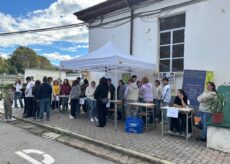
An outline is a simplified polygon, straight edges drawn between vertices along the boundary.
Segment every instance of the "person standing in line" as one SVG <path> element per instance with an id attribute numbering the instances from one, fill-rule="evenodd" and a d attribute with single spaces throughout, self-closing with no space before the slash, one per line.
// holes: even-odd
<path id="1" fill-rule="evenodd" d="M 61 86 L 61 95 L 64 96 L 60 101 L 62 102 L 62 107 L 64 111 L 67 111 L 68 109 L 68 104 L 69 98 L 68 97 L 70 94 L 71 87 L 69 83 L 68 79 L 65 79 L 62 85 Z"/>
<path id="2" fill-rule="evenodd" d="M 19 80 L 18 78 L 15 84 L 16 92 L 15 90 L 14 101 L 14 107 L 17 108 L 18 108 L 17 101 L 18 100 L 19 100 L 20 106 L 22 109 L 23 107 L 22 98 L 21 100 L 22 96 L 22 90 L 21 92 L 22 86 L 20 78 Z"/>
<path id="3" fill-rule="evenodd" d="M 94 94 L 96 89 L 96 82 L 94 81 L 92 81 L 90 87 L 89 85 L 86 89 L 86 93 L 85 94 L 87 98 L 86 101 L 87 99 L 87 103 L 90 108 L 90 120 L 91 122 L 98 121 L 97 117 L 96 108 L 96 102 L 94 98 Z"/>
<path id="4" fill-rule="evenodd" d="M 213 82 L 209 82 L 208 81 L 206 90 L 197 98 L 198 102 L 200 102 L 199 109 L 200 114 L 201 118 L 202 126 L 202 130 L 200 135 L 201 136 L 195 139 L 197 140 L 206 141 L 207 139 L 207 121 L 211 116 L 211 108 L 208 102 L 208 101 L 218 95 L 217 94 L 217 93 L 215 84 Z"/>
<path id="5" fill-rule="evenodd" d="M 87 79 L 84 79 L 83 84 L 81 86 L 81 93 L 80 97 L 83 98 L 87 96 L 85 94 L 86 90 L 86 89 L 89 85 L 89 83 Z M 87 110 L 86 104 L 83 104 L 82 107 L 84 112 L 85 112 L 86 114 Z"/>
<path id="6" fill-rule="evenodd" d="M 137 76 L 136 75 L 132 75 L 132 81 L 133 83 L 137 83 Z"/>
<path id="7" fill-rule="evenodd" d="M 153 103 L 153 85 L 150 83 L 148 78 L 147 77 L 143 77 L 141 81 L 142 83 L 142 87 L 141 85 L 140 92 L 142 96 L 143 94 L 143 102 L 146 103 Z M 149 123 L 153 123 L 153 113 L 151 113 L 149 117 Z"/>
<path id="8" fill-rule="evenodd" d="M 35 83 L 35 85 L 32 89 L 32 93 L 34 97 L 34 110 L 33 117 L 36 119 L 40 118 L 39 117 L 40 106 L 40 102 L 38 96 L 38 89 L 41 83 L 41 81 L 40 80 L 36 80 Z"/>
<path id="9" fill-rule="evenodd" d="M 108 85 L 107 80 L 104 76 L 102 79 L 101 77 L 99 84 L 96 89 L 94 95 L 95 100 L 96 98 L 96 105 L 98 116 L 98 127 L 105 127 L 106 125 L 106 112 L 107 110 L 106 105 L 111 97 L 111 96 Z"/>
<path id="10" fill-rule="evenodd" d="M 128 87 L 127 85 L 125 92 L 125 96 L 123 97 L 125 97 L 126 117 L 135 116 L 137 115 L 138 109 L 137 107 L 133 107 L 128 104 L 131 103 L 136 102 L 138 101 L 139 93 L 139 89 L 136 82 L 134 82 L 131 78 L 128 82 Z M 130 109 L 133 108 L 132 110 Z"/>
<path id="11" fill-rule="evenodd" d="M 48 77 L 48 82 L 50 85 L 53 90 L 53 78 L 52 77 Z M 50 107 L 52 107 L 52 101 L 53 97 L 51 93 L 50 98 Z M 46 111 L 45 110 L 45 112 L 46 112 Z"/>
<path id="12" fill-rule="evenodd" d="M 80 109 L 79 110 L 80 106 L 79 103 L 79 99 L 81 92 L 81 91 L 80 87 L 79 82 L 78 80 L 74 80 L 73 83 L 70 93 L 71 105 L 71 113 L 69 117 L 69 118 L 74 119 L 72 118 L 76 118 L 76 113 L 80 114 L 79 113 Z"/>
<path id="13" fill-rule="evenodd" d="M 15 121 L 15 120 L 12 116 L 12 108 L 14 97 L 15 92 L 16 88 L 14 87 L 10 88 L 12 89 L 7 90 L 5 96 L 3 104 L 5 113 L 5 121 Z"/>
<path id="14" fill-rule="evenodd" d="M 44 111 L 46 111 L 46 120 L 49 121 L 50 119 L 50 96 L 52 93 L 52 88 L 48 82 L 48 79 L 45 75 L 43 78 L 43 83 L 41 84 L 40 85 L 38 89 L 38 98 L 40 101 L 40 121 L 42 121 L 44 116 Z"/>
<path id="15" fill-rule="evenodd" d="M 115 89 L 116 91 L 114 84 L 113 86 L 111 78 L 107 78 L 107 81 L 110 93 L 111 93 L 111 100 L 114 100 L 115 98 Z M 114 103 L 110 103 L 108 107 L 107 105 L 107 109 L 110 108 L 110 109 L 114 109 L 115 106 Z M 107 116 L 111 116 L 112 114 L 113 113 L 107 110 Z"/>
<path id="16" fill-rule="evenodd" d="M 162 106 L 170 106 L 171 98 L 171 87 L 170 87 L 168 78 L 164 78 L 163 80 L 163 84 L 164 86 L 162 92 L 161 101 L 162 99 Z M 165 111 L 164 113 L 164 117 L 163 115 L 164 120 L 162 120 L 163 122 L 167 124 L 168 123 L 168 119 Z"/>
<path id="17" fill-rule="evenodd" d="M 59 103 L 60 99 L 59 95 L 60 97 L 60 88 L 59 83 L 56 79 L 53 83 L 52 92 L 53 90 L 53 95 L 52 108 L 53 110 L 59 108 Z"/>
<path id="18" fill-rule="evenodd" d="M 141 91 L 142 82 L 141 81 L 137 81 L 137 85 L 139 89 L 139 97 L 138 101 L 141 102 L 143 102 L 143 95 Z"/>
<path id="19" fill-rule="evenodd" d="M 124 82 L 122 81 L 124 80 L 119 80 L 118 82 L 117 95 L 118 93 L 117 98 L 118 100 L 122 100 L 121 113 L 119 110 L 118 114 L 118 118 L 116 119 L 121 120 L 122 118 L 122 113 L 124 113 L 124 103 L 125 93 L 126 87 Z"/>
<path id="20" fill-rule="evenodd" d="M 33 97 L 34 97 L 32 93 L 32 89 L 34 85 L 34 81 L 31 80 L 31 77 L 28 77 L 26 78 L 27 84 L 25 91 L 25 112 L 24 110 L 25 116 L 24 114 L 23 118 L 27 118 L 32 117 L 33 111 L 34 110 L 33 107 L 34 107 L 33 102 Z"/>
<path id="21" fill-rule="evenodd" d="M 155 80 L 155 84 L 154 95 L 154 100 L 155 108 L 154 112 L 155 120 L 157 121 L 161 121 L 161 110 L 160 108 L 161 104 L 162 88 L 160 84 L 160 81 L 159 80 Z"/>

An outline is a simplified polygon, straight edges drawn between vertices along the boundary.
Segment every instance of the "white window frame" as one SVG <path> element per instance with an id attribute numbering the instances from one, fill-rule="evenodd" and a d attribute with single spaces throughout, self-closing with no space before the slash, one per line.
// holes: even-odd
<path id="1" fill-rule="evenodd" d="M 169 72 L 184 72 L 182 71 L 175 71 L 171 70 L 173 69 L 173 60 L 176 59 L 183 59 L 183 63 L 184 61 L 184 54 L 183 57 L 173 57 L 173 46 L 176 45 L 184 45 L 184 42 L 177 43 L 173 43 L 173 32 L 175 31 L 184 30 L 184 34 L 185 32 L 185 27 L 181 27 L 179 28 L 175 28 L 167 30 L 160 31 L 160 34 L 168 32 L 170 32 L 170 44 L 166 44 L 162 45 L 159 43 L 160 44 L 160 48 L 166 46 L 170 46 L 170 58 L 161 58 L 160 55 L 160 50 L 159 53 L 159 70 L 161 73 L 160 68 L 160 61 L 165 60 L 170 60 L 170 64 L 169 67 L 170 67 Z"/>

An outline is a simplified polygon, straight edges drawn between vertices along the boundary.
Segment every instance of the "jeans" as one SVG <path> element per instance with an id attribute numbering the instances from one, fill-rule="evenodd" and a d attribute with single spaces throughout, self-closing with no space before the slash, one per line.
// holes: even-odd
<path id="1" fill-rule="evenodd" d="M 163 118 L 162 122 L 163 120 L 165 123 L 169 123 L 168 122 L 167 112 L 164 112 Z M 170 102 L 162 102 L 162 106 L 164 107 L 165 106 L 169 106 L 170 104 Z"/>
<path id="2" fill-rule="evenodd" d="M 86 98 L 87 102 L 87 103 L 90 109 L 90 113 L 88 114 L 90 114 L 90 118 L 94 118 L 97 117 L 96 106 L 96 100 L 94 100 L 88 98 L 87 100 Z"/>
<path id="3" fill-rule="evenodd" d="M 44 113 L 45 110 L 46 112 L 46 116 L 48 120 L 50 117 L 50 98 L 46 98 L 44 99 L 40 99 L 40 119 L 43 119 Z"/>
<path id="4" fill-rule="evenodd" d="M 203 139 L 207 139 L 207 121 L 209 117 L 210 119 L 211 115 L 212 114 L 204 112 L 200 112 L 201 120 L 203 127 L 202 131 L 201 132 L 201 138 Z"/>
<path id="5" fill-rule="evenodd" d="M 22 107 L 23 109 L 23 105 L 21 97 L 21 92 L 15 92 L 14 99 L 14 104 L 15 108 L 18 108 L 17 101 L 18 99 L 19 101 L 21 109 Z"/>
<path id="6" fill-rule="evenodd" d="M 154 99 L 155 108 L 154 113 L 155 119 L 161 120 L 161 109 L 160 108 L 161 104 L 161 100 L 157 99 Z"/>
<path id="7" fill-rule="evenodd" d="M 79 99 L 71 99 L 71 117 L 72 115 L 75 119 L 76 117 L 76 113 L 78 113 L 79 115 L 80 111 Z"/>

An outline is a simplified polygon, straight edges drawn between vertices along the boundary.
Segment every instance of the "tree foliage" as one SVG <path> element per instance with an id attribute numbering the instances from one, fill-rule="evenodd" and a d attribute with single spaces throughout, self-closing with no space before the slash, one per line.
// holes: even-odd
<path id="1" fill-rule="evenodd" d="M 33 50 L 27 47 L 21 46 L 15 50 L 9 59 L 4 59 L 0 57 L 0 74 L 4 73 L 8 74 L 23 73 L 26 68 L 34 68 L 49 69 L 53 69 L 53 68 L 50 62 L 46 57 L 40 56 Z"/>

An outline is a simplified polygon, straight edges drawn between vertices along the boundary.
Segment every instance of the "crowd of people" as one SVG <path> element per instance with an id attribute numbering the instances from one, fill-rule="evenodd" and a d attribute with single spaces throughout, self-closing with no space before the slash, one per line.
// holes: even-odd
<path id="1" fill-rule="evenodd" d="M 33 117 L 39 121 L 43 121 L 44 115 L 46 116 L 46 120 L 50 121 L 50 110 L 61 109 L 64 111 L 68 111 L 70 103 L 70 114 L 69 118 L 72 119 L 77 118 L 81 110 L 89 113 L 90 121 L 93 122 L 98 122 L 98 127 L 105 127 L 107 117 L 112 114 L 107 110 L 110 108 L 114 108 L 114 104 L 109 101 L 115 99 L 122 100 L 123 103 L 122 108 L 118 113 L 118 119 L 124 119 L 121 117 L 136 117 L 141 109 L 127 105 L 133 102 L 154 103 L 155 105 L 154 113 L 150 113 L 150 117 L 148 119 L 149 123 L 153 123 L 155 121 L 166 124 L 170 124 L 170 128 L 169 133 L 176 133 L 182 135 L 186 135 L 186 115 L 182 113 L 179 113 L 178 118 L 172 118 L 168 119 L 167 115 L 161 116 L 161 106 L 168 106 L 172 105 L 175 107 L 185 108 L 189 106 L 189 101 L 185 91 L 181 89 L 177 90 L 177 94 L 172 104 L 171 87 L 167 78 L 163 78 L 163 86 L 159 80 L 155 80 L 153 85 L 146 76 L 139 81 L 136 75 L 134 75 L 128 80 L 128 84 L 124 84 L 123 80 L 119 80 L 117 89 L 113 84 L 111 79 L 103 77 L 100 80 L 98 86 L 94 80 L 90 84 L 86 78 L 82 81 L 79 77 L 72 82 L 72 87 L 69 83 L 68 79 L 64 79 L 63 84 L 60 79 L 55 80 L 51 77 L 44 76 L 42 82 L 38 80 L 34 81 L 29 77 L 26 78 L 26 84 L 24 87 L 20 80 L 16 81 L 15 86 L 8 91 L 5 98 L 4 105 L 6 112 L 6 120 L 12 119 L 12 111 L 11 107 L 14 99 L 14 107 L 18 108 L 17 102 L 19 99 L 20 107 L 24 108 L 23 117 L 26 118 Z M 207 137 L 207 128 L 206 121 L 211 112 L 210 107 L 207 102 L 209 98 L 216 96 L 215 84 L 211 82 L 207 82 L 207 88 L 202 95 L 197 98 L 200 103 L 199 112 L 200 110 L 203 127 L 199 140 L 205 141 Z M 188 126 L 188 132 L 192 134 L 192 125 L 190 119 Z"/>

